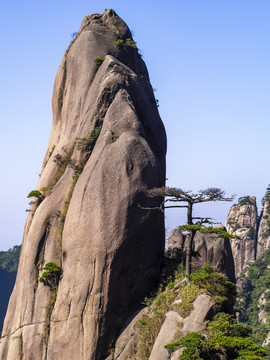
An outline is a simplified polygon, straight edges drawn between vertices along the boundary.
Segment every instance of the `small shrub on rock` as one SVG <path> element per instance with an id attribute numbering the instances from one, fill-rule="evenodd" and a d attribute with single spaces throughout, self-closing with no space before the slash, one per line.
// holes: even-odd
<path id="1" fill-rule="evenodd" d="M 60 275 L 61 275 L 61 267 L 55 263 L 53 262 L 49 262 L 44 266 L 43 270 L 45 270 L 39 280 L 39 281 L 52 288 L 56 287 L 58 283 Z"/>

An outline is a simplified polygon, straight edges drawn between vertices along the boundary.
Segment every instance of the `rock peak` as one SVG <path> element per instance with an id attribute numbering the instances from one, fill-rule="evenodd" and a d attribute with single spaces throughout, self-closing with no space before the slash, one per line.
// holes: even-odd
<path id="1" fill-rule="evenodd" d="M 10 301 L 4 325 L 0 347 L 0 358 L 14 360 L 23 354 L 24 359 L 68 359 L 72 353 L 79 360 L 103 360 L 108 346 L 133 310 L 155 285 L 164 249 L 164 219 L 162 213 L 139 208 L 138 203 L 150 208 L 158 205 L 158 199 L 148 198 L 145 194 L 147 189 L 164 186 L 165 174 L 166 135 L 156 104 L 146 67 L 127 26 L 110 8 L 102 14 L 86 15 L 76 36 L 65 53 L 55 78 L 52 103 L 53 109 L 53 125 L 39 180 L 26 223 L 17 280 Z"/>

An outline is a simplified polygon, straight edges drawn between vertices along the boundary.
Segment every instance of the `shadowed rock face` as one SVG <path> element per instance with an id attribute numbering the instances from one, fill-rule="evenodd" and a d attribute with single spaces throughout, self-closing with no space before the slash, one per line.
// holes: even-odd
<path id="1" fill-rule="evenodd" d="M 156 285 L 153 276 L 159 268 L 164 248 L 164 222 L 162 213 L 139 208 L 138 203 L 147 207 L 158 206 L 159 199 L 148 198 L 143 194 L 146 189 L 163 186 L 165 181 L 165 165 L 166 137 L 163 125 L 159 116 L 145 65 L 133 44 L 125 40 L 132 37 L 128 27 L 112 10 L 107 10 L 102 14 L 93 14 L 84 18 L 75 40 L 65 54 L 56 76 L 53 95 L 53 126 L 37 189 L 46 197 L 42 202 L 36 197 L 26 222 L 21 256 L 16 283 L 10 301 L 4 325 L 0 347 L 0 359 L 16 360 L 23 354 L 23 358 L 28 360 L 63 359 L 104 359 L 107 348 L 119 329 L 138 303 Z M 42 274 L 44 265 L 49 262 L 54 262 L 61 266 L 62 270 L 58 288 L 51 289 L 38 280 Z M 95 58 L 106 58 L 99 66 L 95 62 Z M 119 39 L 124 40 L 117 48 L 114 43 Z"/>
<path id="2" fill-rule="evenodd" d="M 235 266 L 236 279 L 245 268 L 248 262 L 255 260 L 256 252 L 256 244 L 257 222 L 257 216 L 256 197 L 246 197 L 245 199 L 239 202 L 239 204 L 233 205 L 228 215 L 226 222 L 226 228 L 229 233 L 239 236 L 242 239 L 230 239 L 232 249 Z"/>

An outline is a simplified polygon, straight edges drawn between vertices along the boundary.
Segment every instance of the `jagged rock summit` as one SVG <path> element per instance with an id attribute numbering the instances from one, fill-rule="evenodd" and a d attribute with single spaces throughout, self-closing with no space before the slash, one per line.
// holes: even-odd
<path id="1" fill-rule="evenodd" d="M 137 304 L 155 285 L 154 277 L 160 265 L 164 247 L 164 220 L 161 212 L 139 209 L 138 203 L 148 207 L 157 206 L 159 200 L 145 197 L 145 189 L 163 186 L 165 181 L 165 167 L 166 135 L 158 111 L 146 68 L 126 24 L 110 9 L 103 13 L 85 16 L 77 35 L 65 53 L 56 76 L 53 94 L 53 126 L 39 181 L 26 223 L 17 280 L 10 301 L 4 325 L 0 347 L 0 358 L 9 360 L 22 359 L 33 360 L 68 359 L 99 360 L 105 358 L 108 346 Z M 40 281 L 47 263 L 53 263 L 44 279 Z"/>

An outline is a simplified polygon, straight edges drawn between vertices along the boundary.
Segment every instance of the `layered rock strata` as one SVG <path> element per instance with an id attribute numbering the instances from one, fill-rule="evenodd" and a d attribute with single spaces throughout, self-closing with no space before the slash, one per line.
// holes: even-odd
<path id="1" fill-rule="evenodd" d="M 56 76 L 53 94 L 53 126 L 37 189 L 26 223 L 17 280 L 10 301 L 4 325 L 0 347 L 0 358 L 11 360 L 21 358 L 29 360 L 71 359 L 97 360 L 104 359 L 107 348 L 117 332 L 137 304 L 155 285 L 155 276 L 159 269 L 164 247 L 164 221 L 162 213 L 139 208 L 138 204 L 142 203 L 147 207 L 158 206 L 160 199 L 147 198 L 144 194 L 147 189 L 163 186 L 165 181 L 165 166 L 166 136 L 158 111 L 146 68 L 126 24 L 111 10 L 107 10 L 102 14 L 94 14 L 85 17 L 75 38 L 65 54 Z M 44 266 L 52 261 L 61 271 L 49 273 L 48 281 L 40 282 Z"/>
<path id="2" fill-rule="evenodd" d="M 245 268 L 248 262 L 254 261 L 256 256 L 257 218 L 257 213 L 256 198 L 247 196 L 241 199 L 238 204 L 232 206 L 227 218 L 225 226 L 228 232 L 232 234 L 240 237 L 242 239 L 236 239 L 234 238 L 230 240 L 234 260 L 235 270 L 235 275 L 237 279 L 241 273 Z"/>

